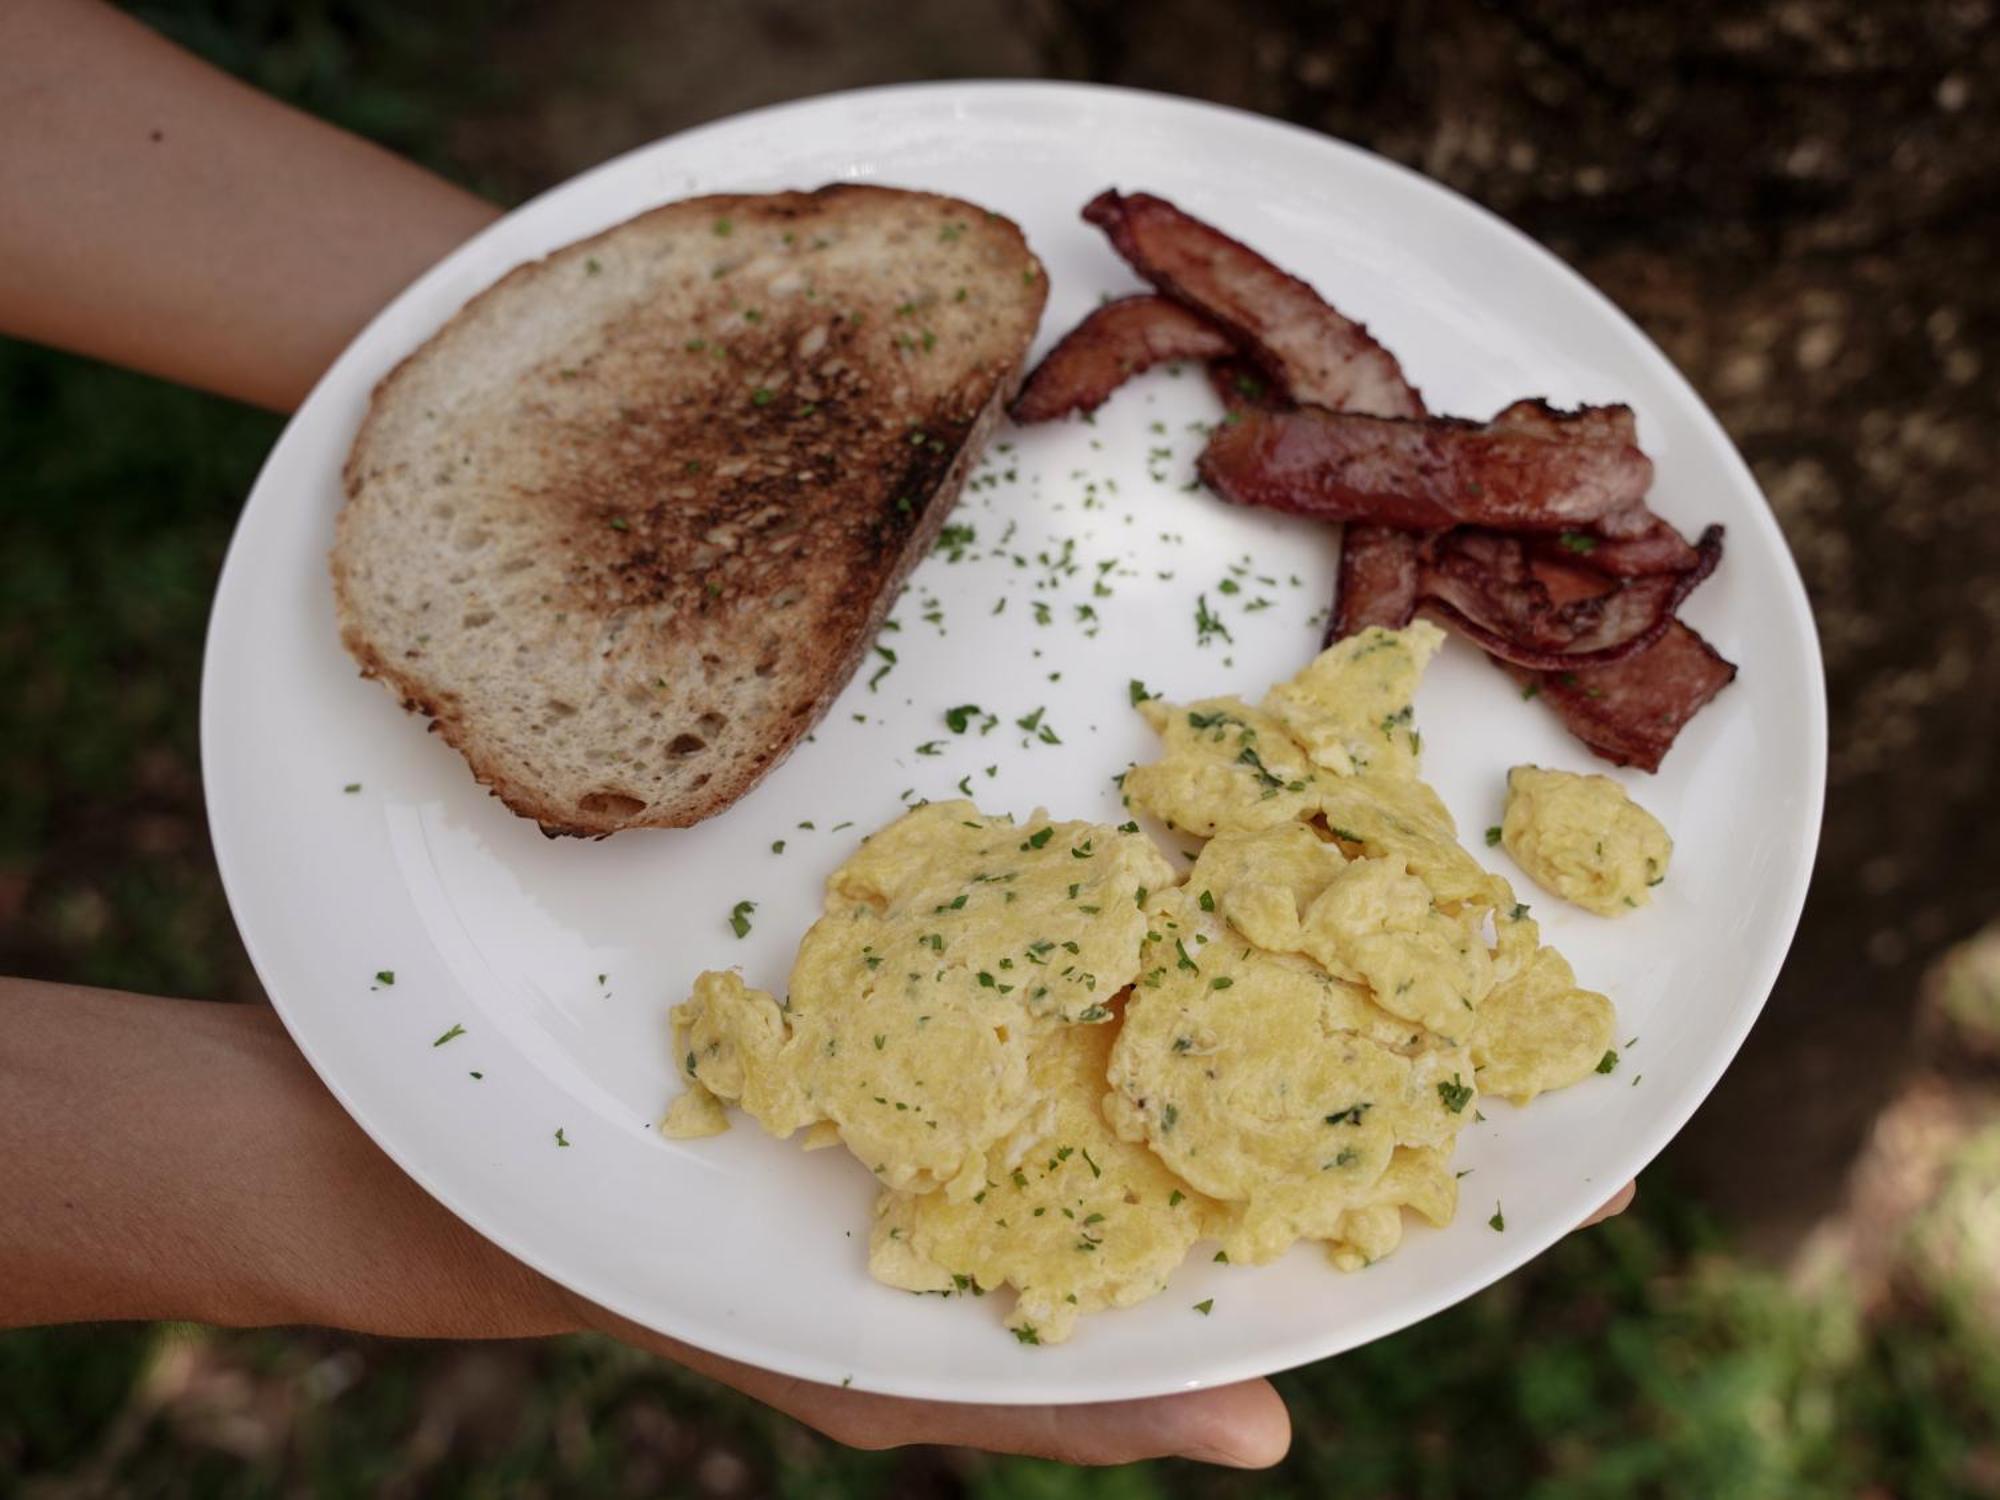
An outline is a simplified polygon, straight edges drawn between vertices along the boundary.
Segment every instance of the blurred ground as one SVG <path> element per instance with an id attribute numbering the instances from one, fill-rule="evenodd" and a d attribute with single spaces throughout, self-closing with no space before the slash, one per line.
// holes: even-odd
<path id="1" fill-rule="evenodd" d="M 0 1338 L 0 1493 L 423 1493 L 907 1495 L 2000 1495 L 2000 1070 L 2000 938 L 1967 941 L 2000 911 L 2000 509 L 1996 244 L 2000 225 L 2000 29 L 1989 0 L 1600 6 L 1577 0 L 1370 0 L 1356 4 L 946 0 L 659 0 L 552 7 L 192 0 L 140 8 L 147 19 L 253 81 L 509 200 L 683 125 L 773 100 L 893 79 L 1004 75 L 1090 78 L 1218 99 L 1326 130 L 1419 168 L 1505 215 L 1568 259 L 1647 327 L 1717 409 L 1770 494 L 1813 595 L 1828 664 L 1834 729 L 1826 839 L 1798 947 L 1744 1057 L 1647 1184 L 1646 1209 L 1425 1327 L 1289 1379 L 1301 1447 L 1280 1476 L 1247 1482 L 1164 1465 L 1096 1477 L 952 1454 L 853 1457 L 639 1357 L 589 1340 L 520 1349 L 407 1348 L 326 1335 L 70 1332 Z M 0 971 L 216 997 L 256 997 L 212 870 L 201 813 L 193 711 L 206 602 L 235 510 L 277 425 L 266 418 L 38 351 L 0 346 L 0 939 Z"/>

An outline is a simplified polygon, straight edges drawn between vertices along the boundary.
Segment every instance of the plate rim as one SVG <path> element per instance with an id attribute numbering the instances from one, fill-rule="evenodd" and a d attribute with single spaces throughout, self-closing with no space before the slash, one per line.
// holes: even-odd
<path id="1" fill-rule="evenodd" d="M 1329 134 L 1231 105 L 1150 90 L 1066 80 L 965 79 L 894 83 L 831 91 L 723 116 L 630 148 L 534 194 L 418 273 L 358 330 L 292 414 L 261 465 L 236 522 L 218 575 L 203 650 L 199 721 L 205 810 L 217 868 L 240 937 L 268 1001 L 320 1080 L 364 1134 L 431 1197 L 484 1238 L 539 1273 L 621 1317 L 710 1354 L 828 1385 L 841 1379 L 829 1365 L 744 1339 L 730 1345 L 719 1325 L 698 1337 L 660 1328 L 612 1287 L 587 1287 L 549 1268 L 549 1257 L 490 1224 L 491 1216 L 466 1203 L 413 1153 L 399 1149 L 386 1122 L 369 1119 L 321 1058 L 270 980 L 271 954 L 240 918 L 243 872 L 222 829 L 232 794 L 215 777 L 225 693 L 218 644 L 244 608 L 247 524 L 265 489 L 304 419 L 329 388 L 342 383 L 359 347 L 482 245 L 552 197 L 640 157 L 714 133 L 871 100 L 1018 99 L 1033 107 L 1059 100 L 1065 108 L 1095 100 L 1180 114 L 1197 126 L 1207 116 L 1301 140 L 1344 157 L 1354 167 L 1412 183 L 1483 219 L 1592 302 L 1673 392 L 1740 482 L 1765 503 L 1745 519 L 1767 534 L 1780 565 L 1786 611 L 1800 626 L 1813 670 L 1802 694 L 1807 721 L 1799 727 L 1810 790 L 1802 853 L 1780 902 L 1782 935 L 1754 977 L 1755 1003 L 1740 1007 L 1735 1025 L 1680 1091 L 1654 1112 L 1631 1153 L 1640 1172 L 1676 1137 L 1735 1060 L 1767 1003 L 1796 938 L 1823 834 L 1828 748 L 1824 655 L 1801 573 L 1761 486 L 1720 420 L 1664 350 L 1605 293 L 1551 250 L 1483 204 L 1410 167 Z M 1473 1276 L 1454 1279 L 1385 1313 L 1361 1317 L 1331 1333 L 1272 1353 L 1209 1357 L 1197 1379 L 1142 1372 L 1111 1394 L 1126 1399 L 1220 1386 L 1329 1358 L 1419 1323 L 1497 1283 L 1543 1253 L 1569 1230 L 1514 1237 Z M 1033 1380 L 939 1397 L 930 1389 L 894 1378 L 854 1381 L 854 1389 L 887 1395 L 1007 1405 L 1078 1404 L 1107 1399 L 1106 1392 L 1068 1388 L 1043 1360 Z"/>

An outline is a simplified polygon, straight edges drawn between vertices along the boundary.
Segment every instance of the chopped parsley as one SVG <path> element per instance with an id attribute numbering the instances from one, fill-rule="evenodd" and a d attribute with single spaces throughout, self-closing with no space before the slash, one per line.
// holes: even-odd
<path id="1" fill-rule="evenodd" d="M 1496 1208 L 1495 1212 L 1488 1221 L 1489 1227 L 1498 1232 L 1504 1232 L 1506 1226 L 1503 1212 L 1500 1205 L 1496 1200 Z"/>
<path id="2" fill-rule="evenodd" d="M 947 710 L 944 716 L 946 724 L 955 734 L 965 733 L 972 720 L 983 712 L 977 704 L 965 704 Z"/>
<path id="3" fill-rule="evenodd" d="M 1214 1304 L 1214 1298 L 1209 1298 L 1193 1305 L 1193 1310 L 1205 1316 L 1211 1315 Z"/>
<path id="4" fill-rule="evenodd" d="M 1135 707 L 1157 695 L 1149 691 L 1141 679 L 1134 678 L 1129 681 L 1128 690 L 1131 704 Z"/>
<path id="5" fill-rule="evenodd" d="M 385 970 L 377 971 L 374 977 L 375 984 L 379 987 L 389 987 L 395 985 L 396 977 L 394 970 Z"/>
<path id="6" fill-rule="evenodd" d="M 1594 537 L 1578 532 L 1562 532 L 1558 539 L 1560 546 L 1565 550 L 1578 555 L 1588 555 L 1596 550 L 1598 543 Z"/>
<path id="7" fill-rule="evenodd" d="M 1260 784 L 1270 791 L 1276 791 L 1284 786 L 1283 780 L 1269 771 L 1264 765 L 1258 752 L 1247 744 L 1242 747 L 1237 758 L 1237 762 L 1251 767 L 1255 773 Z"/>
<path id="8" fill-rule="evenodd" d="M 1198 645 L 1206 645 L 1212 637 L 1218 636 L 1223 640 L 1233 644 L 1233 637 L 1220 617 L 1210 611 L 1204 594 L 1198 596 L 1195 624 Z"/>
<path id="9" fill-rule="evenodd" d="M 1214 912 L 1216 908 L 1216 903 L 1211 891 L 1203 890 L 1199 896 L 1199 908 L 1205 912 Z"/>
<path id="10" fill-rule="evenodd" d="M 1619 1060 L 1619 1053 L 1613 1049 L 1605 1052 L 1597 1064 L 1595 1070 L 1599 1074 L 1609 1074 L 1615 1071 Z"/>
<path id="11" fill-rule="evenodd" d="M 1452 1080 L 1441 1082 L 1437 1085 L 1437 1092 L 1446 1109 L 1455 1114 L 1462 1113 L 1465 1106 L 1474 1097 L 1474 1088 L 1463 1083 L 1460 1075 L 1455 1073 Z"/>
<path id="12" fill-rule="evenodd" d="M 756 909 L 756 902 L 748 900 L 741 900 L 733 906 L 729 919 L 729 924 L 736 937 L 740 939 L 746 936 L 752 930 L 748 915 Z"/>
<path id="13" fill-rule="evenodd" d="M 462 1024 L 454 1023 L 450 1028 L 436 1039 L 432 1044 L 434 1048 L 439 1047 L 466 1033 L 466 1029 Z M 1615 1053 L 1607 1055 L 1615 1057 Z M 1609 1071 L 1601 1068 L 1600 1071 Z"/>
<path id="14" fill-rule="evenodd" d="M 568 1148 L 572 1143 L 568 1141 L 563 1128 L 558 1127 L 554 1133 L 555 1144 L 560 1148 Z"/>
<path id="15" fill-rule="evenodd" d="M 1488 826 L 1485 832 L 1485 842 L 1488 847 L 1493 847 L 1499 845 L 1502 839 L 1502 830 L 1499 825 Z"/>

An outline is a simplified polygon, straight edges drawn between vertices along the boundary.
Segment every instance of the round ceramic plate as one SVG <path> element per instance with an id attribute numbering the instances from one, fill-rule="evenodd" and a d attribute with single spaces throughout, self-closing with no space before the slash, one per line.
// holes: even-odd
<path id="1" fill-rule="evenodd" d="M 1660 1151 L 1719 1078 L 1767 996 L 1796 925 L 1816 844 L 1825 767 L 1823 678 L 1804 592 L 1764 500 L 1718 424 L 1656 348 L 1586 283 L 1499 220 L 1418 176 L 1327 138 L 1215 107 L 1134 93 L 1047 84 L 947 84 L 850 93 L 736 117 L 633 152 L 533 200 L 448 257 L 392 303 L 340 358 L 283 434 L 250 497 L 224 571 L 208 647 L 201 728 L 213 841 L 255 967 L 294 1038 L 351 1114 L 419 1183 L 499 1245 L 588 1298 L 691 1344 L 813 1380 L 934 1399 L 1057 1403 L 1137 1396 L 1244 1378 L 1330 1355 L 1410 1324 L 1488 1285 L 1559 1238 Z M 738 965 L 753 984 L 779 988 L 829 871 L 910 802 L 971 792 L 984 810 L 1122 821 L 1113 775 L 1154 748 L 1128 700 L 1131 678 L 1176 698 L 1261 691 L 1311 658 L 1331 588 L 1335 543 L 1322 526 L 1227 506 L 1190 484 L 1201 425 L 1219 414 L 1203 379 L 1158 371 L 1120 391 L 1094 421 L 1003 432 L 952 518 L 962 541 L 918 567 L 873 658 L 798 752 L 734 808 L 694 829 L 551 842 L 476 786 L 458 756 L 357 672 L 337 641 L 326 566 L 343 460 L 374 382 L 469 298 L 516 264 L 686 194 L 813 186 L 867 180 L 961 195 L 1018 221 L 1051 274 L 1042 346 L 1134 278 L 1077 210 L 1107 184 L 1165 194 L 1305 277 L 1394 351 L 1436 410 L 1484 416 L 1517 396 L 1631 403 L 1658 471 L 1653 504 L 1684 531 L 1726 522 L 1729 556 L 1684 612 L 1743 672 L 1686 731 L 1657 776 L 1617 773 L 1676 837 L 1674 872 L 1651 907 L 1611 924 L 1538 896 L 1499 851 L 1478 850 L 1515 882 L 1584 981 L 1618 1003 L 1620 1067 L 1519 1111 L 1494 1101 L 1461 1138 L 1462 1212 L 1361 1274 L 1341 1275 L 1311 1246 L 1263 1269 L 1219 1266 L 1200 1248 L 1155 1300 L 1086 1319 L 1066 1346 L 1022 1347 L 1001 1326 L 1007 1299 L 916 1298 L 873 1283 L 864 1268 L 873 1183 L 845 1152 L 805 1154 L 745 1121 L 715 1140 L 667 1142 L 655 1126 L 678 1087 L 666 1014 L 701 968 Z M 1418 698 L 1427 771 L 1477 848 L 1514 762 L 1606 770 L 1473 650 L 1451 643 Z M 1001 717 L 1001 731 L 953 735 L 942 711 L 973 699 Z M 1011 728 L 1036 712 L 1060 743 Z M 756 903 L 748 933 L 731 930 L 739 901 Z M 1203 603 L 1228 632 L 1197 637 Z"/>

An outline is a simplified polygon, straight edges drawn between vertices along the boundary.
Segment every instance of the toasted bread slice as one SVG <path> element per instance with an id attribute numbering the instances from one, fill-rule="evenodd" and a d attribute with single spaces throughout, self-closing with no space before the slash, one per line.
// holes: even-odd
<path id="1" fill-rule="evenodd" d="M 379 384 L 349 457 L 332 566 L 342 639 L 353 656 L 464 754 L 478 780 L 549 833 L 597 835 L 640 826 L 687 826 L 730 806 L 787 754 L 850 678 L 911 566 L 926 552 L 1017 381 L 1046 296 L 1043 272 L 1014 223 L 957 199 L 883 188 L 839 185 L 808 193 L 705 197 L 667 205 L 512 272 L 481 294 Z"/>

